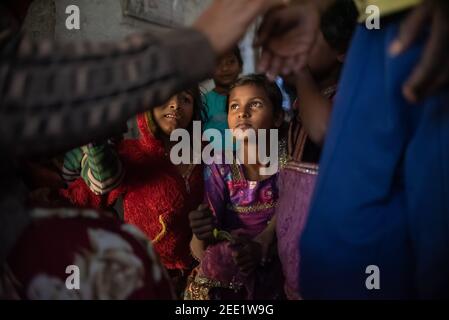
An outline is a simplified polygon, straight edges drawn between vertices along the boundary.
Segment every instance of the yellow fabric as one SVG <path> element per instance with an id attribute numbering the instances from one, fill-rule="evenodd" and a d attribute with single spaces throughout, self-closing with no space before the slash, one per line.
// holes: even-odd
<path id="1" fill-rule="evenodd" d="M 366 12 L 366 8 L 371 5 L 375 5 L 380 9 L 380 13 L 381 17 L 382 17 L 403 11 L 419 4 L 423 0 L 353 0 L 358 8 L 360 15 L 359 21 L 361 22 L 365 21 L 368 16 Z"/>

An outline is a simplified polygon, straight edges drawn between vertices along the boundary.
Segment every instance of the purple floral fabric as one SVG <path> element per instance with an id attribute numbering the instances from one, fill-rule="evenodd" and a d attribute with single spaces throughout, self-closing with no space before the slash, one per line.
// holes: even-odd
<path id="1" fill-rule="evenodd" d="M 276 202 L 279 196 L 277 185 L 278 174 L 262 181 L 249 181 L 245 179 L 242 165 L 222 165 L 212 164 L 205 169 L 205 177 L 206 199 L 217 219 L 218 227 L 222 230 L 252 239 L 264 230 L 274 215 Z M 282 290 L 282 273 L 279 261 L 273 263 L 263 268 L 259 268 L 252 276 L 245 276 L 241 274 L 232 257 L 232 249 L 229 242 L 220 242 L 207 248 L 200 264 L 200 274 L 209 279 L 217 280 L 224 284 L 241 283 L 246 290 L 246 299 L 276 299 Z M 274 286 L 279 286 L 280 290 L 275 290 Z M 263 281 L 263 286 L 258 285 Z"/>

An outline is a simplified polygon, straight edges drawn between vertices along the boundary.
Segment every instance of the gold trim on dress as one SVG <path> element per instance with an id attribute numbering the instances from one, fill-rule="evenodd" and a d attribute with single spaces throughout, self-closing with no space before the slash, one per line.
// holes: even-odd
<path id="1" fill-rule="evenodd" d="M 284 169 L 292 170 L 307 174 L 316 175 L 318 175 L 318 172 L 319 166 L 314 164 L 308 163 L 299 163 L 295 161 L 289 161 L 285 167 Z"/>
<path id="2" fill-rule="evenodd" d="M 279 168 L 281 169 L 285 167 L 288 161 L 288 149 L 287 140 L 285 139 L 281 139 L 279 143 Z"/>
<path id="3" fill-rule="evenodd" d="M 227 205 L 227 209 L 236 212 L 240 214 L 247 214 L 255 212 L 260 212 L 258 211 L 270 209 L 276 207 L 277 203 L 278 202 L 274 202 L 272 203 L 259 203 L 254 205 L 246 206 L 237 206 L 230 204 Z"/>
<path id="4" fill-rule="evenodd" d="M 231 177 L 234 182 L 239 181 L 246 180 L 242 177 L 239 166 L 236 162 L 236 158 L 234 158 L 234 160 L 232 164 L 230 165 L 231 173 Z"/>
<path id="5" fill-rule="evenodd" d="M 278 155 L 278 164 L 279 169 L 280 169 L 284 168 L 288 161 L 288 153 L 287 140 L 282 138 L 279 142 Z M 248 181 L 244 176 L 242 172 L 241 166 L 242 165 L 238 164 L 237 159 L 234 154 L 234 159 L 232 164 L 230 164 L 231 173 L 231 177 L 234 182 L 243 181 Z"/>
<path id="6" fill-rule="evenodd" d="M 210 290 L 214 288 L 220 288 L 233 290 L 236 292 L 240 291 L 243 287 L 243 284 L 238 282 L 224 283 L 216 280 L 212 280 L 203 276 L 198 275 L 197 269 L 194 269 L 192 273 L 189 277 L 187 286 L 185 292 L 184 296 L 184 300 L 210 300 Z"/>

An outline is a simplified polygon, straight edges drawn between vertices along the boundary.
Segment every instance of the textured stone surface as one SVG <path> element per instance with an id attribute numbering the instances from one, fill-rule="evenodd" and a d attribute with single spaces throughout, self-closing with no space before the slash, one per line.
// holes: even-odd
<path id="1" fill-rule="evenodd" d="M 120 39 L 128 35 L 133 32 L 144 30 L 157 34 L 162 34 L 168 31 L 169 27 L 164 27 L 155 23 L 151 23 L 130 17 L 124 16 L 122 8 L 122 0 L 35 0 L 30 9 L 25 25 L 25 30 L 35 38 L 40 39 L 46 37 L 54 38 L 59 41 L 81 41 L 85 40 L 102 41 L 112 41 Z M 213 0 L 152 0 L 155 1 L 165 1 L 170 2 L 178 8 L 182 8 L 183 13 L 182 19 L 178 24 L 187 26 L 192 24 L 198 16 Z M 254 71 L 254 52 L 252 49 L 252 35 L 251 31 L 241 43 L 242 52 L 245 62 L 244 73 L 249 73 Z M 64 12 L 69 5 L 76 5 L 80 8 L 81 30 L 67 30 L 65 24 L 68 15 Z M 210 83 L 205 86 L 210 89 Z"/>
<path id="2" fill-rule="evenodd" d="M 136 30 L 140 30 L 144 29 L 156 33 L 166 32 L 169 28 L 129 17 L 123 15 L 122 4 L 121 0 L 56 0 L 56 30 L 55 35 L 57 40 L 85 40 L 85 39 L 102 41 L 109 40 L 114 40 L 122 38 Z M 212 0 L 160 0 L 163 1 L 171 1 L 177 6 L 182 6 L 183 13 L 183 17 L 179 24 L 184 25 L 190 25 L 202 11 Z M 66 7 L 73 4 L 80 8 L 81 20 L 81 30 L 67 30 L 65 27 L 65 22 L 67 18 L 65 11 Z"/>
<path id="3" fill-rule="evenodd" d="M 121 4 L 120 0 L 56 0 L 56 31 L 55 33 L 56 39 L 63 41 L 76 41 L 83 40 L 106 41 L 121 39 L 137 29 L 147 29 L 157 33 L 165 31 L 166 29 L 155 26 L 132 19 L 127 19 L 123 16 Z M 65 23 L 68 16 L 65 12 L 68 5 L 77 5 L 80 9 L 80 15 L 81 19 L 80 30 L 66 30 Z"/>
<path id="4" fill-rule="evenodd" d="M 25 20 L 24 26 L 24 30 L 35 39 L 50 38 L 54 38 L 55 28 L 55 4 L 53 0 L 35 0 L 30 7 L 28 14 Z"/>

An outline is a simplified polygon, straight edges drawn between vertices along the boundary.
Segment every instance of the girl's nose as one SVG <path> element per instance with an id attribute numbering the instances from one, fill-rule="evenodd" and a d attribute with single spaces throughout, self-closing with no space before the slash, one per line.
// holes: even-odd
<path id="1" fill-rule="evenodd" d="M 177 110 L 180 108 L 180 104 L 178 100 L 179 99 L 174 99 L 170 101 L 169 105 L 170 109 Z"/>
<path id="2" fill-rule="evenodd" d="M 248 110 L 243 110 L 239 113 L 238 117 L 243 119 L 248 118 L 250 116 L 248 112 L 246 111 Z"/>

